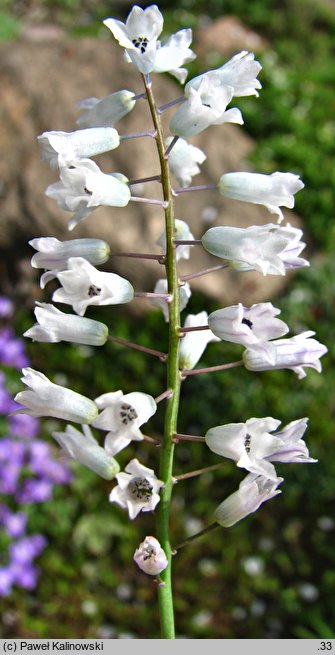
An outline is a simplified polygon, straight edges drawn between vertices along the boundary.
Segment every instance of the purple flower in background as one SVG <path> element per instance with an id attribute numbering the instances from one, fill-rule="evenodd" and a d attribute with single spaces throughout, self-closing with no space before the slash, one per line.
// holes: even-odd
<path id="1" fill-rule="evenodd" d="M 15 441 L 8 437 L 0 438 L 0 493 L 8 495 L 15 495 L 18 487 L 20 475 L 25 462 L 25 454 L 26 448 L 24 443 Z"/>
<path id="2" fill-rule="evenodd" d="M 12 569 L 14 579 L 13 583 L 25 589 L 32 590 L 36 587 L 38 580 L 39 571 L 37 567 L 29 563 L 29 565 L 22 566 L 15 565 Z"/>
<path id="3" fill-rule="evenodd" d="M 7 596 L 11 593 L 14 585 L 31 590 L 35 588 L 38 580 L 38 569 L 33 561 L 39 556 L 45 547 L 47 542 L 43 534 L 27 535 L 28 523 L 28 514 L 21 509 L 12 509 L 15 504 L 41 503 L 52 499 L 54 485 L 68 483 L 71 478 L 71 472 L 66 463 L 61 460 L 54 459 L 51 446 L 37 438 L 40 430 L 40 422 L 38 418 L 25 414 L 10 414 L 21 407 L 14 400 L 6 388 L 6 371 L 9 367 L 19 370 L 30 365 L 26 355 L 24 341 L 16 337 L 12 327 L 7 324 L 0 328 L 0 364 L 7 368 L 0 371 L 0 415 L 7 417 L 7 434 L 0 438 L 0 492 L 2 499 L 0 506 L 0 527 L 4 532 L 9 543 L 0 568 L 0 597 Z M 0 295 L 0 318 L 9 320 L 13 313 L 13 304 L 7 299 Z"/>
<path id="4" fill-rule="evenodd" d="M 17 494 L 16 497 L 18 501 L 23 504 L 40 503 L 48 501 L 52 498 L 53 490 L 53 484 L 51 481 L 44 478 L 39 480 L 33 479 L 25 480 L 21 488 Z"/>
<path id="5" fill-rule="evenodd" d="M 0 329 L 0 363 L 6 366 L 9 366 L 18 369 L 18 370 L 28 365 L 29 361 L 25 353 L 24 341 L 15 337 L 14 331 L 11 327 L 7 326 Z"/>
<path id="6" fill-rule="evenodd" d="M 72 478 L 71 471 L 65 466 L 63 462 L 53 459 L 50 445 L 40 440 L 36 439 L 31 445 L 29 452 L 29 466 L 32 472 L 33 472 L 38 476 L 47 476 L 52 483 L 56 484 L 64 484 L 69 482 Z"/>
<path id="7" fill-rule="evenodd" d="M 42 552 L 46 545 L 46 540 L 43 536 L 38 534 L 26 536 L 25 531 L 27 520 L 27 515 L 23 512 L 14 513 L 4 505 L 0 505 L 0 527 L 3 527 L 8 537 L 17 540 L 12 542 L 8 549 L 8 561 L 7 565 L 0 568 L 0 597 L 8 596 L 11 592 L 14 584 L 27 589 L 32 589 L 36 586 L 38 575 L 38 568 L 33 564 L 33 560 Z"/>
<path id="8" fill-rule="evenodd" d="M 39 432 L 40 428 L 40 424 L 38 419 L 29 415 L 23 414 L 16 414 L 9 417 L 9 424 L 10 434 L 15 437 L 25 438 L 32 438 L 37 436 Z M 12 411 L 18 408 L 18 404 L 13 401 L 14 405 L 11 411 Z M 34 441 L 30 443 L 33 445 Z"/>
<path id="9" fill-rule="evenodd" d="M 7 596 L 11 593 L 13 582 L 13 576 L 9 567 L 0 567 L 0 597 Z"/>
<path id="10" fill-rule="evenodd" d="M 3 415 L 7 415 L 11 412 L 17 409 L 17 404 L 13 399 L 3 387 L 0 387 L 0 414 Z"/>
<path id="11" fill-rule="evenodd" d="M 25 531 L 27 520 L 27 515 L 23 512 L 12 513 L 6 506 L 2 505 L 0 508 L 0 525 L 3 525 L 8 536 L 15 538 L 21 537 Z"/>
<path id="12" fill-rule="evenodd" d="M 42 535 L 36 534 L 35 535 L 27 536 L 23 538 L 12 544 L 9 549 L 12 561 L 18 564 L 28 564 L 37 556 L 43 551 L 45 547 L 47 542 L 45 538 Z"/>
<path id="13" fill-rule="evenodd" d="M 5 318 L 7 319 L 11 317 L 14 311 L 14 309 L 12 301 L 8 298 L 0 295 L 0 318 Z"/>

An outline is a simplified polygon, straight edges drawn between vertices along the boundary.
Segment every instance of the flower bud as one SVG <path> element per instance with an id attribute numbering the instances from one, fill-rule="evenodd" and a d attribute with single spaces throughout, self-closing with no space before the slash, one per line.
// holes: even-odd
<path id="1" fill-rule="evenodd" d="M 159 575 L 168 565 L 168 561 L 164 551 L 156 538 L 151 536 L 147 536 L 144 541 L 140 544 L 138 549 L 136 550 L 133 558 L 134 560 L 141 570 L 150 575 Z"/>

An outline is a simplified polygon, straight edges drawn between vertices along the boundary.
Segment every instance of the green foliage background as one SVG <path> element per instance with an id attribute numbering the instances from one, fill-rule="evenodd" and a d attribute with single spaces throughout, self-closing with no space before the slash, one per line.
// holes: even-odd
<path id="1" fill-rule="evenodd" d="M 180 0 L 175 8 L 171 2 L 159 4 L 166 13 L 167 31 L 190 25 L 195 28 L 201 15 L 234 14 L 263 35 L 271 45 L 260 57 L 263 64 L 261 100 L 244 99 L 240 103 L 246 127 L 259 144 L 254 155 L 255 170 L 291 170 L 302 175 L 307 188 L 297 196 L 297 209 L 305 223 L 312 267 L 296 273 L 286 294 L 275 301 L 293 334 L 308 329 L 316 331 L 318 339 L 330 348 L 323 360 L 323 375 L 310 370 L 302 382 L 290 371 L 269 372 L 257 375 L 241 369 L 195 377 L 185 382 L 179 431 L 202 435 L 209 427 L 231 421 L 243 421 L 252 416 L 273 416 L 286 422 L 309 415 L 308 445 L 319 463 L 311 466 L 277 466 L 284 478 L 281 495 L 230 530 L 219 529 L 181 551 L 175 561 L 175 592 L 178 635 L 194 638 L 301 638 L 335 637 L 334 591 L 335 587 L 334 509 L 335 491 L 334 426 L 334 356 L 335 288 L 334 237 L 334 58 L 335 4 L 308 0 L 224 0 Z M 72 486 L 57 490 L 54 501 L 30 508 L 32 530 L 46 534 L 50 544 L 40 559 L 41 575 L 38 589 L 32 593 L 17 591 L 2 603 L 1 637 L 159 637 L 155 584 L 132 564 L 132 555 L 140 540 L 154 529 L 152 516 L 141 515 L 134 523 L 127 520 L 123 511 L 108 503 L 110 485 L 75 463 Z M 112 344 L 94 351 L 70 345 L 36 344 L 28 349 L 34 366 L 52 378 L 59 373 L 77 390 L 92 397 L 111 389 L 133 390 L 133 380 L 145 380 L 145 391 L 155 396 L 164 386 L 164 370 L 159 362 Z M 177 484 L 172 515 L 172 534 L 176 544 L 211 522 L 213 509 L 238 486 L 244 474 L 228 462 L 221 470 Z M 2 0 L 1 38 L 16 38 L 27 13 L 40 10 L 43 20 L 53 20 L 76 33 L 100 33 L 99 20 L 112 12 L 108 2 L 66 0 L 21 2 Z M 164 351 L 167 339 L 160 313 L 152 312 L 142 323 L 116 309 L 102 319 L 118 326 L 118 335 Z M 216 463 L 219 458 L 197 443 L 177 446 L 176 474 Z M 238 346 L 211 343 L 201 363 L 204 367 L 241 357 Z M 157 452 L 145 442 L 120 453 L 121 466 L 136 456 L 148 466 L 156 467 Z M 187 311 L 218 308 L 198 294 L 193 295 Z M 161 408 L 150 423 L 150 435 L 159 435 L 162 416 Z M 31 318 L 21 311 L 15 321 L 19 332 L 31 325 Z M 44 421 L 45 438 L 56 422 Z M 101 312 L 91 313 L 92 318 L 101 319 Z M 119 5 L 120 19 L 126 10 Z M 13 390 L 21 384 L 12 380 Z"/>

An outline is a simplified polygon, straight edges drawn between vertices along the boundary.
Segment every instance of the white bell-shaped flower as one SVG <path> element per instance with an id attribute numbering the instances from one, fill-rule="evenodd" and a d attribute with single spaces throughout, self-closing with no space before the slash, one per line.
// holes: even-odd
<path id="1" fill-rule="evenodd" d="M 192 41 L 192 30 L 188 27 L 187 29 L 183 29 L 171 35 L 165 44 L 161 45 L 160 41 L 157 42 L 157 47 L 153 70 L 152 71 L 157 73 L 168 72 L 176 77 L 180 83 L 184 83 L 188 73 L 187 69 L 183 68 L 183 65 L 192 61 L 196 58 L 196 55 L 189 47 Z"/>
<path id="2" fill-rule="evenodd" d="M 182 188 L 189 187 L 192 181 L 192 177 L 200 173 L 199 163 L 201 164 L 205 161 L 206 157 L 205 153 L 201 149 L 189 144 L 186 140 L 179 138 L 169 154 L 169 167 L 178 182 Z M 165 143 L 168 148 L 173 139 L 171 136 L 165 139 Z"/>
<path id="3" fill-rule="evenodd" d="M 163 16 L 156 5 L 151 5 L 144 9 L 136 5 L 130 11 L 125 24 L 119 20 L 111 18 L 106 18 L 103 22 L 109 28 L 120 45 L 126 49 L 127 54 L 142 74 L 146 74 L 151 72 L 154 68 L 157 46 L 157 40 L 163 28 Z"/>
<path id="4" fill-rule="evenodd" d="M 112 127 L 135 107 L 136 101 L 133 99 L 135 94 L 128 90 L 121 90 L 100 99 L 93 97 L 87 98 L 82 100 L 78 103 L 78 107 L 83 110 L 76 122 L 82 128 L 90 128 L 107 126 Z"/>
<path id="5" fill-rule="evenodd" d="M 236 305 L 217 310 L 211 313 L 208 318 L 208 324 L 213 333 L 218 337 L 223 340 L 243 345 L 252 350 L 262 352 L 265 357 L 267 357 L 270 363 L 275 363 L 275 349 L 270 340 L 277 339 L 287 333 L 289 329 L 285 323 L 276 317 L 281 311 L 268 302 L 255 304 L 249 308 L 245 307 L 240 303 Z"/>
<path id="6" fill-rule="evenodd" d="M 185 91 L 188 92 L 189 88 L 199 88 L 202 78 L 209 75 L 216 86 L 228 86 L 233 87 L 234 91 L 233 95 L 237 97 L 253 95 L 258 96 L 258 90 L 262 86 L 257 77 L 262 67 L 260 63 L 254 59 L 254 54 L 246 51 L 242 51 L 234 56 L 227 62 L 218 69 L 208 71 L 190 80 L 185 87 Z"/>
<path id="7" fill-rule="evenodd" d="M 168 560 L 158 540 L 152 536 L 147 536 L 135 552 L 133 559 L 141 570 L 150 575 L 159 575 L 168 565 Z"/>
<path id="8" fill-rule="evenodd" d="M 67 269 L 67 262 L 70 257 L 82 257 L 94 265 L 102 264 L 108 260 L 110 253 L 110 247 L 108 243 L 99 239 L 75 239 L 64 241 L 60 241 L 56 238 L 52 237 L 41 237 L 30 240 L 29 244 L 37 251 L 33 256 L 31 260 L 31 267 L 38 268 L 48 269 L 41 275 L 40 283 L 42 290 L 48 282 L 56 277 L 59 271 Z"/>
<path id="9" fill-rule="evenodd" d="M 59 385 L 53 383 L 42 373 L 31 368 L 25 368 L 22 370 L 24 377 L 20 380 L 30 388 L 18 393 L 15 398 L 15 401 L 23 405 L 24 409 L 19 409 L 14 413 L 22 413 L 37 417 L 44 416 L 56 417 L 67 421 L 84 424 L 90 424 L 98 416 L 98 407 L 93 401 L 78 393 Z"/>
<path id="10" fill-rule="evenodd" d="M 228 424 L 211 428 L 207 433 L 205 438 L 208 446 L 212 451 L 224 457 L 234 460 L 239 468 L 244 468 L 252 473 L 266 476 L 270 479 L 276 480 L 276 471 L 271 461 L 281 461 L 281 454 L 287 463 L 296 461 L 297 448 L 291 446 L 286 450 L 289 442 L 298 441 L 307 424 L 305 419 L 295 422 L 296 426 L 287 426 L 282 433 L 271 434 L 277 429 L 281 422 L 270 417 L 260 419 L 252 418 L 243 423 Z M 307 450 L 306 445 L 301 439 L 300 452 L 305 448 L 305 462 L 316 460 L 306 458 Z"/>
<path id="11" fill-rule="evenodd" d="M 79 222 L 83 220 L 97 207 L 103 205 L 108 206 L 123 207 L 127 205 L 130 199 L 130 191 L 126 177 L 119 173 L 109 174 L 104 174 L 100 169 L 95 162 L 89 159 L 83 159 L 72 163 L 71 167 L 63 167 L 60 171 L 60 182 L 49 185 L 46 190 L 47 197 L 53 198 L 63 210 L 69 211 L 74 213 L 69 223 L 69 230 L 72 230 Z"/>
<path id="12" fill-rule="evenodd" d="M 93 436 L 90 428 L 86 425 L 83 426 L 83 433 L 72 426 L 67 425 L 64 432 L 53 432 L 52 436 L 69 456 L 95 472 L 101 477 L 107 480 L 112 480 L 120 470 L 120 466 L 114 458 L 107 453 L 105 449 L 101 447 Z"/>
<path id="13" fill-rule="evenodd" d="M 62 286 L 54 292 L 52 297 L 54 301 L 72 305 L 75 312 L 83 317 L 88 306 L 93 305 L 104 305 L 123 304 L 131 301 L 134 296 L 134 290 L 129 281 L 114 273 L 101 272 L 94 267 L 86 260 L 80 257 L 75 257 L 68 260 L 68 269 L 57 273 L 57 277 Z"/>
<path id="14" fill-rule="evenodd" d="M 225 226 L 212 227 L 202 236 L 202 244 L 208 252 L 231 262 L 233 267 L 239 271 L 258 271 L 264 275 L 285 275 L 286 269 L 300 267 L 309 266 L 309 262 L 298 256 L 306 245 L 300 241 L 303 231 L 288 225 L 282 227 L 275 224 L 268 224 L 259 226 L 251 226 L 247 228 L 240 228 Z"/>
<path id="15" fill-rule="evenodd" d="M 82 257 L 89 261 L 91 264 L 96 265 L 104 263 L 108 260 L 110 253 L 110 245 L 105 241 L 100 239 L 84 238 L 61 241 L 53 237 L 41 237 L 30 240 L 29 244 L 37 251 L 33 256 L 31 260 L 31 265 L 33 268 L 54 269 L 67 269 L 67 262 L 70 257 Z"/>
<path id="16" fill-rule="evenodd" d="M 143 436 L 140 430 L 140 426 L 148 421 L 158 408 L 153 397 L 148 394 L 140 392 L 132 392 L 128 394 L 124 394 L 120 391 L 105 393 L 94 400 L 100 411 L 100 415 L 94 420 L 93 426 L 103 430 L 108 431 L 105 441 L 105 449 L 111 455 L 115 455 L 123 449 L 132 441 L 138 441 L 143 440 Z"/>
<path id="17" fill-rule="evenodd" d="M 156 476 L 153 470 L 146 467 L 140 463 L 137 459 L 132 459 L 126 467 L 124 472 L 117 474 L 116 477 L 118 484 L 112 491 L 109 498 L 111 502 L 115 502 L 122 507 L 128 509 L 130 519 L 134 519 L 140 511 L 148 512 L 154 510 L 160 499 L 159 492 L 163 484 Z"/>
<path id="18" fill-rule="evenodd" d="M 45 132 L 37 137 L 42 149 L 42 159 L 46 161 L 53 167 L 61 167 L 68 166 L 79 159 L 86 158 L 112 150 L 119 146 L 120 142 L 120 138 L 117 131 L 113 128 L 109 127 L 98 127 L 74 131 L 69 133 L 60 131 Z"/>
<path id="19" fill-rule="evenodd" d="M 254 512 L 266 501 L 281 493 L 277 488 L 282 482 L 284 478 L 276 478 L 276 480 L 268 479 L 266 476 L 249 473 L 241 483 L 238 490 L 232 494 L 217 507 L 215 511 L 215 520 L 224 527 L 230 527 L 250 514 Z"/>
<path id="20" fill-rule="evenodd" d="M 59 310 L 51 304 L 45 303 L 36 303 L 37 306 L 34 311 L 37 323 L 26 331 L 23 336 L 31 338 L 33 341 L 54 343 L 62 341 L 95 346 L 101 346 L 105 344 L 108 338 L 108 329 L 106 325 L 98 321 L 75 315 L 67 314 Z"/>
<path id="21" fill-rule="evenodd" d="M 186 241 L 194 240 L 194 237 L 190 230 L 189 225 L 184 221 L 180 219 L 175 219 L 175 239 L 178 240 L 188 240 Z M 190 251 L 192 246 L 186 245 L 179 245 L 176 249 L 176 261 L 179 261 L 181 259 L 189 259 L 190 255 Z M 157 241 L 157 245 L 161 246 L 164 256 L 166 253 L 166 231 L 164 230 L 160 237 Z"/>
<path id="22" fill-rule="evenodd" d="M 200 359 L 208 344 L 211 342 L 219 341 L 220 339 L 214 335 L 212 331 L 209 328 L 208 330 L 192 331 L 185 333 L 181 340 L 180 347 L 179 359 L 180 369 L 193 369 Z M 191 314 L 186 317 L 184 327 L 187 328 L 208 325 L 208 315 L 206 311 L 203 311 L 197 314 Z"/>
<path id="23" fill-rule="evenodd" d="M 270 175 L 266 175 L 258 173 L 241 172 L 222 174 L 218 185 L 220 192 L 226 197 L 243 201 L 264 205 L 270 212 L 278 215 L 278 222 L 282 221 L 284 217 L 280 207 L 283 206 L 290 208 L 294 208 L 294 194 L 304 187 L 304 183 L 301 181 L 299 176 L 292 173 L 276 172 Z"/>
<path id="24" fill-rule="evenodd" d="M 327 347 L 311 337 L 316 333 L 309 331 L 305 332 L 287 339 L 282 339 L 272 342 L 275 349 L 275 363 L 271 365 L 262 352 L 257 352 L 247 349 L 243 354 L 243 361 L 246 368 L 251 371 L 259 371 L 289 368 L 295 372 L 300 380 L 306 376 L 305 367 L 313 368 L 320 373 L 322 369 L 319 359 L 328 351 Z"/>
<path id="25" fill-rule="evenodd" d="M 191 287 L 187 282 L 179 288 L 180 304 L 180 312 L 186 307 L 191 296 Z M 150 301 L 152 305 L 157 306 L 162 310 L 165 321 L 169 323 L 169 315 L 168 302 L 161 298 L 154 298 Z M 168 294 L 168 285 L 166 277 L 158 280 L 154 288 L 154 293 L 161 294 Z"/>
<path id="26" fill-rule="evenodd" d="M 243 124 L 243 119 L 240 110 L 236 108 L 226 109 L 233 96 L 233 87 L 217 87 L 213 85 L 210 73 L 201 80 L 198 88 L 189 87 L 186 94 L 186 99 L 177 109 L 173 115 L 170 124 L 170 130 L 173 135 L 181 137 L 189 137 L 198 134 L 211 125 L 217 125 L 229 122 Z"/>

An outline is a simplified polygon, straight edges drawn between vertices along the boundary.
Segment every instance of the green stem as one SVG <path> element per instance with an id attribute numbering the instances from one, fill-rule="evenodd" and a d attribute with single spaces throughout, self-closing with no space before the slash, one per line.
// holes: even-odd
<path id="1" fill-rule="evenodd" d="M 161 181 L 165 205 L 166 252 L 165 265 L 168 284 L 168 293 L 173 298 L 169 304 L 169 347 L 167 365 L 167 388 L 173 391 L 172 396 L 168 399 L 165 419 L 164 436 L 161 449 L 160 470 L 159 477 L 165 483 L 161 493 L 161 499 L 156 511 L 157 531 L 157 537 L 166 554 L 168 561 L 168 567 L 160 574 L 163 585 L 158 587 L 158 591 L 161 623 L 161 637 L 165 639 L 175 639 L 173 600 L 171 570 L 172 551 L 169 534 L 169 523 L 171 498 L 174 481 L 172 473 L 173 468 L 174 436 L 177 431 L 177 422 L 179 405 L 181 378 L 179 367 L 179 351 L 180 337 L 178 328 L 180 324 L 179 283 L 176 260 L 174 205 L 168 162 L 161 122 L 150 83 L 143 77 L 150 111 L 156 132 L 156 141 L 161 169 Z"/>

